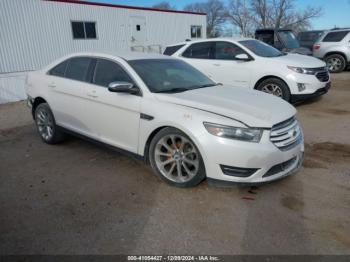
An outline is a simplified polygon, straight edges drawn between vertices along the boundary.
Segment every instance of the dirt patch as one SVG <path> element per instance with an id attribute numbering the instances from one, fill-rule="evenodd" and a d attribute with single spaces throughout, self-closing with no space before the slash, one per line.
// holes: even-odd
<path id="1" fill-rule="evenodd" d="M 350 162 L 350 145 L 344 144 L 335 143 L 327 142 L 322 143 L 316 143 L 312 144 L 306 143 L 305 146 L 306 158 L 304 162 L 304 166 L 308 168 L 324 168 L 326 163 Z"/>
<path id="2" fill-rule="evenodd" d="M 322 112 L 335 115 L 346 115 L 350 114 L 350 111 L 346 110 L 337 109 L 331 108 L 327 108 L 321 111 Z"/>
<path id="3" fill-rule="evenodd" d="M 292 196 L 286 196 L 281 199 L 281 204 L 285 207 L 291 210 L 296 211 L 301 211 L 304 205 L 304 202 Z"/>

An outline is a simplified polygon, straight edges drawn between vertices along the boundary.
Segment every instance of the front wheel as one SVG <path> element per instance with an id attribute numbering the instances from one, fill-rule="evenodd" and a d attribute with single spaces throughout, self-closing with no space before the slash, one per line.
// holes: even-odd
<path id="1" fill-rule="evenodd" d="M 260 83 L 257 87 L 256 89 L 263 92 L 268 93 L 281 98 L 287 101 L 291 100 L 290 99 L 290 91 L 288 86 L 281 80 L 277 78 L 268 78 Z"/>
<path id="2" fill-rule="evenodd" d="M 203 161 L 199 151 L 189 137 L 179 130 L 174 128 L 165 128 L 155 135 L 150 145 L 149 156 L 151 166 L 154 172 L 163 180 L 169 184 L 179 187 L 190 187 L 195 186 L 201 182 L 205 177 L 205 170 Z"/>

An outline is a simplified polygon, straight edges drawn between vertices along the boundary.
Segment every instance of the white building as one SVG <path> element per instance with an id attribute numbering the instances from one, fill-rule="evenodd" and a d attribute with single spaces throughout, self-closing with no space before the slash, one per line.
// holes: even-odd
<path id="1" fill-rule="evenodd" d="M 172 11 L 138 7 L 104 4 L 70 0 L 0 0 L 0 103 L 25 99 L 24 84 L 26 72 L 39 69 L 56 59 L 69 53 L 84 51 L 125 50 L 151 52 L 162 52 L 165 45 L 193 38 L 206 38 L 206 15 L 202 13 L 196 13 L 180 11 Z"/>

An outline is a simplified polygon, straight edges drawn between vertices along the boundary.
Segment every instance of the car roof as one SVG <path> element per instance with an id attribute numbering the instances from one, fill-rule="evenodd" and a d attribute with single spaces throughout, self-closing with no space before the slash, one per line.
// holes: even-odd
<path id="1" fill-rule="evenodd" d="M 86 56 L 103 57 L 111 57 L 111 56 L 120 58 L 128 61 L 133 60 L 154 59 L 176 59 L 171 57 L 156 53 L 135 52 L 127 51 L 114 52 L 108 51 L 104 51 L 102 52 L 85 52 L 73 53 L 67 56 L 67 58 L 72 57 Z"/>
<path id="2" fill-rule="evenodd" d="M 169 45 L 166 46 L 169 47 L 180 45 L 184 45 L 196 43 L 206 42 L 227 41 L 231 41 L 236 42 L 246 40 L 257 40 L 253 38 L 239 37 L 222 37 L 218 38 L 212 38 L 206 39 L 194 40 L 182 42 L 177 43 Z"/>

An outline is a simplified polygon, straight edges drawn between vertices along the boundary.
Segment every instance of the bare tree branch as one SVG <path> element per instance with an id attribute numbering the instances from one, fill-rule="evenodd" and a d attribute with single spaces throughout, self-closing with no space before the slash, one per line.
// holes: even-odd
<path id="1" fill-rule="evenodd" d="M 154 8 L 164 10 L 176 10 L 176 7 L 175 6 L 170 4 L 170 3 L 166 1 L 162 1 L 158 3 L 153 5 L 152 8 Z"/>

